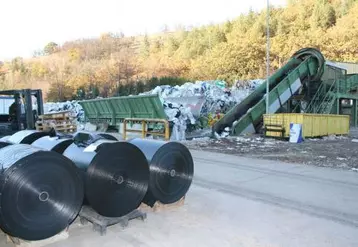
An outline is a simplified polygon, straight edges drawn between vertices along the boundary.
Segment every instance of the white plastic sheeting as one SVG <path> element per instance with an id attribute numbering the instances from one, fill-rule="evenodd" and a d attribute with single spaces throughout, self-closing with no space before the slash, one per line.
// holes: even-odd
<path id="1" fill-rule="evenodd" d="M 64 111 L 71 111 L 74 116 L 76 117 L 78 122 L 82 122 L 82 124 L 85 120 L 84 112 L 82 107 L 78 103 L 77 101 L 69 101 L 65 102 L 59 102 L 53 103 L 55 102 L 49 102 L 44 104 L 44 113 L 52 113 Z"/>
<path id="2" fill-rule="evenodd" d="M 219 86 L 215 82 L 199 81 L 195 83 L 188 82 L 180 86 L 174 86 L 174 87 L 166 85 L 158 86 L 149 92 L 143 93 L 140 95 L 157 94 L 165 101 L 166 98 L 182 98 L 196 96 L 205 96 L 208 105 L 210 110 L 218 106 L 215 103 L 219 102 L 227 105 L 233 102 L 236 103 L 242 101 L 246 97 L 259 85 L 264 81 L 262 80 L 252 80 L 244 83 L 244 87 L 242 84 L 237 84 L 230 88 L 223 88 Z"/>
<path id="3" fill-rule="evenodd" d="M 263 82 L 263 80 L 250 80 L 252 81 L 238 82 L 232 88 L 225 87 L 226 82 L 210 81 L 199 81 L 195 83 L 186 83 L 180 86 L 174 86 L 174 87 L 166 85 L 158 86 L 149 92 L 143 93 L 140 95 L 158 94 L 162 101 L 169 120 L 174 122 L 172 134 L 172 140 L 185 140 L 185 133 L 188 124 L 195 124 L 196 120 L 203 116 L 207 116 L 208 114 L 225 113 L 238 103 L 248 96 L 255 88 Z M 194 103 L 196 97 L 198 104 Z M 205 100 L 202 102 L 198 102 L 203 99 Z"/>

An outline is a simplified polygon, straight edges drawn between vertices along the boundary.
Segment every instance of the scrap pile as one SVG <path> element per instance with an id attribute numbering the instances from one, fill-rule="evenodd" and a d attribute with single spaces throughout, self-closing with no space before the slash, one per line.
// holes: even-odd
<path id="1" fill-rule="evenodd" d="M 78 101 L 68 101 L 66 102 L 55 102 L 57 103 L 49 102 L 44 104 L 44 112 L 47 113 L 52 113 L 68 111 L 72 112 L 72 115 L 76 117 L 78 121 L 83 123 L 85 120 L 84 112 L 82 108 L 78 103 Z"/>
<path id="2" fill-rule="evenodd" d="M 172 140 L 184 140 L 188 132 L 205 129 L 209 128 L 229 110 L 235 105 L 240 102 L 245 98 L 259 85 L 264 81 L 259 79 L 248 81 L 239 81 L 231 87 L 228 87 L 224 81 L 200 81 L 193 83 L 189 82 L 179 86 L 170 86 L 166 85 L 158 86 L 151 91 L 140 94 L 143 95 L 158 94 L 162 101 L 167 118 L 173 125 L 172 134 Z M 79 123 L 83 124 L 85 120 L 84 111 L 77 101 L 59 103 L 49 103 L 45 104 L 45 112 L 51 113 L 61 111 L 72 111 L 76 117 Z"/>
<path id="3" fill-rule="evenodd" d="M 143 95 L 154 94 L 158 94 L 162 100 L 169 121 L 172 121 L 174 125 L 173 130 L 172 139 L 177 140 L 184 140 L 188 127 L 194 129 L 203 129 L 208 128 L 218 119 L 234 106 L 245 98 L 258 86 L 264 81 L 259 79 L 243 82 L 238 82 L 229 89 L 224 81 L 199 81 L 195 83 L 186 83 L 181 86 L 174 86 L 174 87 L 165 85 L 157 87 L 151 91 L 141 94 Z"/>
<path id="4" fill-rule="evenodd" d="M 9 236 L 30 241 L 46 239 L 55 235 L 66 229 L 75 219 L 79 215 L 94 223 L 91 219 L 101 220 L 107 224 L 112 224 L 117 220 L 139 212 L 138 207 L 143 203 L 151 207 L 157 202 L 168 204 L 176 202 L 185 196 L 192 182 L 194 166 L 192 157 L 188 149 L 184 145 L 177 143 L 137 139 L 122 142 L 107 134 L 94 134 L 79 132 L 73 135 L 60 135 L 53 131 L 45 132 L 27 130 L 18 132 L 0 140 L 0 161 L 2 168 L 0 175 L 0 228 Z"/>
<path id="5" fill-rule="evenodd" d="M 199 110 L 199 112 L 191 112 L 191 115 L 197 117 L 219 112 L 224 113 L 234 105 L 240 102 L 258 86 L 264 81 L 262 80 L 253 80 L 242 83 L 238 83 L 230 88 L 226 87 L 226 83 L 219 81 L 199 81 L 195 83 L 186 83 L 180 86 L 176 86 L 172 87 L 167 85 L 158 86 L 151 91 L 142 94 L 140 95 L 158 94 L 162 99 L 166 107 L 172 109 L 176 107 L 184 106 L 186 100 L 192 97 L 196 97 L 200 99 L 204 99 L 202 106 Z M 168 110 L 168 116 L 170 120 L 173 114 L 169 114 Z M 179 101 L 175 100 L 177 99 L 182 99 Z M 188 116 L 188 120 L 192 117 Z M 182 102 L 180 103 L 175 102 Z"/>

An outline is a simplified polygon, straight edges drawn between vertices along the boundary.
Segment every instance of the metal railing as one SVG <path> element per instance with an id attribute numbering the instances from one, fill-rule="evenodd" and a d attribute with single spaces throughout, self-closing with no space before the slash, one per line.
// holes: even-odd
<path id="1" fill-rule="evenodd" d="M 348 90 L 346 91 L 357 91 L 358 89 L 358 74 L 353 74 L 355 75 L 350 75 L 346 80 L 347 88 Z"/>
<path id="2" fill-rule="evenodd" d="M 335 80 L 331 85 L 314 113 L 318 113 L 325 114 L 323 113 L 329 114 L 329 112 L 326 112 L 330 110 L 334 102 L 335 96 L 335 91 L 337 88 L 336 89 L 337 80 Z"/>
<path id="3" fill-rule="evenodd" d="M 305 110 L 305 112 L 310 113 L 314 113 L 315 111 L 316 106 L 317 108 L 317 103 L 321 101 L 320 100 L 322 97 L 326 92 L 326 85 L 323 83 L 321 83 L 315 94 L 309 104 Z"/>
<path id="4" fill-rule="evenodd" d="M 327 84 L 323 83 L 322 82 L 317 91 L 307 107 L 305 112 L 308 113 L 318 114 L 321 113 L 327 113 L 327 110 L 329 110 L 332 104 L 332 101 L 334 104 L 334 98 L 335 100 L 334 93 L 336 89 L 337 91 L 337 80 L 335 80 L 330 86 L 328 90 L 327 89 Z"/>
<path id="5" fill-rule="evenodd" d="M 123 122 L 123 137 L 125 141 L 127 138 L 127 134 L 128 132 L 135 133 L 140 133 L 142 134 L 142 138 L 145 138 L 148 134 L 156 136 L 160 136 L 164 137 L 165 141 L 170 139 L 170 134 L 169 123 L 167 120 L 163 119 L 157 119 L 137 118 L 125 118 Z M 164 126 L 164 132 L 148 131 L 148 123 L 163 124 Z M 135 129 L 128 129 L 127 123 L 131 123 L 135 122 L 141 122 L 142 128 L 141 130 Z"/>

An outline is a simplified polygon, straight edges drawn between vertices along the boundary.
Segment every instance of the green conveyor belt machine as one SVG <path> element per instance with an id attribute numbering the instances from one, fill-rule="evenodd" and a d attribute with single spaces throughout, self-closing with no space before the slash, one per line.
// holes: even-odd
<path id="1" fill-rule="evenodd" d="M 322 90 L 324 82 L 322 78 L 325 73 L 325 68 L 327 68 L 326 60 L 319 50 L 312 48 L 305 48 L 296 52 L 286 64 L 269 77 L 269 114 L 277 113 L 306 112 L 314 99 L 320 89 Z M 263 116 L 266 112 L 266 81 L 255 90 L 255 91 L 242 101 L 235 106 L 219 121 L 213 127 L 213 134 L 221 134 L 225 129 L 229 128 L 232 135 L 256 133 L 261 130 Z M 331 100 L 335 97 L 330 96 L 331 85 L 324 85 L 324 97 L 319 100 Z M 341 70 L 342 77 L 338 78 L 328 77 L 332 84 L 339 80 L 343 81 L 347 78 L 343 75 Z M 351 78 L 351 81 L 355 81 L 357 78 Z M 358 85 L 357 79 L 356 85 Z"/>

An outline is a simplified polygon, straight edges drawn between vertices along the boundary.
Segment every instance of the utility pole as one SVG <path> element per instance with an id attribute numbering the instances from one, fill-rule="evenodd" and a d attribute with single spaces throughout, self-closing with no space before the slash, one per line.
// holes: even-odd
<path id="1" fill-rule="evenodd" d="M 266 62 L 266 114 L 269 114 L 269 85 L 270 67 L 270 31 L 269 27 L 270 21 L 270 11 L 269 0 L 267 0 L 267 19 L 266 23 L 267 27 L 267 41 Z"/>

